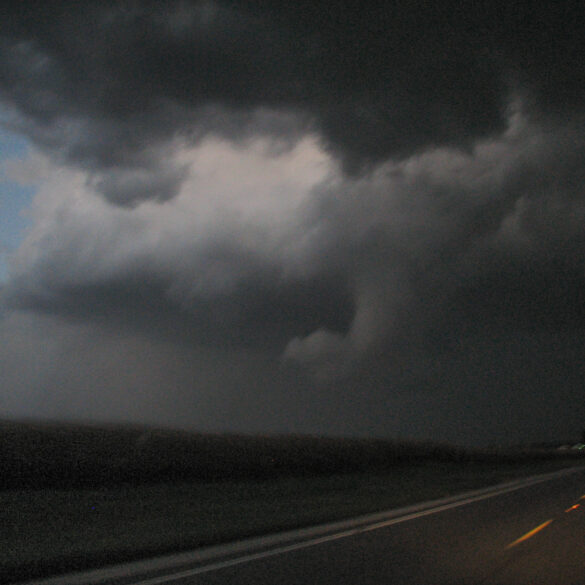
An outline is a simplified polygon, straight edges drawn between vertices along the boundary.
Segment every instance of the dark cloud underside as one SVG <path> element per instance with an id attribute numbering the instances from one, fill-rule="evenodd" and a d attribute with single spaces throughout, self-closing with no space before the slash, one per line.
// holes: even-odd
<path id="1" fill-rule="evenodd" d="M 97 186 L 115 202 L 134 201 L 139 196 L 127 191 L 134 175 L 143 174 L 144 197 L 169 198 L 176 192 L 181 169 L 161 168 L 157 150 L 177 135 L 193 139 L 210 131 L 234 136 L 251 133 L 246 115 L 259 108 L 294 112 L 314 125 L 329 148 L 353 171 L 390 156 L 403 156 L 426 147 L 442 145 L 471 145 L 474 139 L 503 130 L 511 93 L 526 93 L 535 115 L 551 115 L 584 106 L 585 84 L 580 60 L 584 39 L 578 3 L 564 2 L 549 5 L 445 2 L 293 3 L 289 6 L 240 2 L 17 3 L 6 9 L 2 39 L 1 96 L 23 116 L 18 124 L 37 142 L 53 148 L 66 160 L 97 172 Z M 224 113 L 209 116 L 209 107 Z"/>

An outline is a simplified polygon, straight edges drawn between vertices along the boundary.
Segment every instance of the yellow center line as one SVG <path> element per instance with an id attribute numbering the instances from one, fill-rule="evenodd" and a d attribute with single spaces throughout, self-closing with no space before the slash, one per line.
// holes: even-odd
<path id="1" fill-rule="evenodd" d="M 579 508 L 580 506 L 580 504 L 576 504 L 565 510 L 566 514 L 567 513 L 574 510 Z"/>
<path id="2" fill-rule="evenodd" d="M 525 534 L 521 537 L 511 543 L 506 547 L 507 549 L 511 548 L 524 541 L 530 538 L 540 531 L 542 530 L 554 521 L 551 519 L 538 526 Z"/>

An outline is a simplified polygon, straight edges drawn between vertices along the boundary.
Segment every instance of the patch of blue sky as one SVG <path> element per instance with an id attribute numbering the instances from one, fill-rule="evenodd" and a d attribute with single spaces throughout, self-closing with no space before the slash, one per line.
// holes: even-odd
<path id="1" fill-rule="evenodd" d="M 8 258 L 19 246 L 30 223 L 25 211 L 30 205 L 35 192 L 34 187 L 19 184 L 6 175 L 4 162 L 13 159 L 23 159 L 31 147 L 26 139 L 12 132 L 0 128 L 0 283 L 5 282 L 8 277 Z"/>

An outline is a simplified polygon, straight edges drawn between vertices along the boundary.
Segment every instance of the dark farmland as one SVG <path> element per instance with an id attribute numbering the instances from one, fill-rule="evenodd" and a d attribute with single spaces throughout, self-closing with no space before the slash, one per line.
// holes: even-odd
<path id="1" fill-rule="evenodd" d="M 368 439 L 340 439 L 298 436 L 207 435 L 140 427 L 117 427 L 5 422 L 0 427 L 2 473 L 0 567 L 3 583 L 151 556 L 344 518 L 448 495 L 518 477 L 585 462 L 580 453 L 549 448 L 470 450 L 444 445 Z"/>
<path id="2" fill-rule="evenodd" d="M 540 447 L 469 449 L 444 444 L 376 439 L 357 439 L 286 435 L 276 436 L 201 434 L 144 427 L 2 422 L 0 426 L 0 462 L 3 471 L 0 481 L 1 489 L 21 488 L 105 486 L 123 484 L 194 480 L 198 481 L 273 478 L 280 476 L 294 476 L 383 471 L 406 465 L 428 461 L 512 464 L 530 461 L 580 458 L 580 453 Z"/>

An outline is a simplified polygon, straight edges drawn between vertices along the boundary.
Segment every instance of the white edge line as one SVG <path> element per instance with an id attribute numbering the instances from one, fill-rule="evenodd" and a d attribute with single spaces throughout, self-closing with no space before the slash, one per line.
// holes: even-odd
<path id="1" fill-rule="evenodd" d="M 280 533 L 199 549 L 193 551 L 127 563 L 120 565 L 95 569 L 86 572 L 45 578 L 47 579 L 14 583 L 14 585 L 79 585 L 104 584 L 113 579 L 120 579 L 132 572 L 145 572 L 148 564 L 160 563 L 167 559 L 205 563 L 205 554 L 221 549 L 237 552 L 248 549 L 255 545 L 264 546 L 309 535 L 321 534 L 293 544 L 286 544 L 258 552 L 220 561 L 213 561 L 195 568 L 172 572 L 156 577 L 133 581 L 124 581 L 124 585 L 154 585 L 169 584 L 181 579 L 270 557 L 367 532 L 459 507 L 507 493 L 573 473 L 583 471 L 584 467 L 572 467 L 557 471 L 521 479 L 435 500 L 414 504 L 403 508 L 384 511 L 311 527 L 307 527 Z M 153 569 L 161 571 L 165 568 L 159 566 Z"/>
<path id="2" fill-rule="evenodd" d="M 158 585 L 170 583 L 177 580 L 218 570 L 306 548 L 383 528 L 440 512 L 459 507 L 507 493 L 532 485 L 548 481 L 559 475 L 565 475 L 566 469 L 559 474 L 555 473 L 552 478 L 548 473 L 546 477 L 529 478 L 518 486 L 518 482 L 513 482 L 513 485 L 500 486 L 500 489 L 487 493 L 475 495 L 457 501 L 382 521 L 309 540 L 231 559 L 214 563 L 164 576 L 129 583 L 128 585 Z"/>

